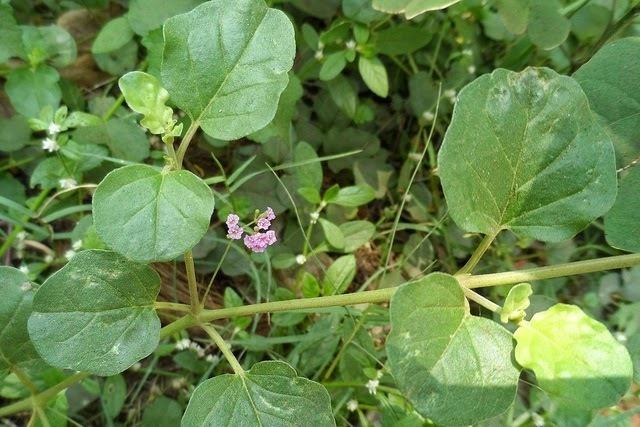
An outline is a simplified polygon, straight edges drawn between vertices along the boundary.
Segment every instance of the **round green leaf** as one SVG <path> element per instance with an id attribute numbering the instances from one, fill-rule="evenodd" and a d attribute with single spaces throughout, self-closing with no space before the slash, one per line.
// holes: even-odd
<path id="1" fill-rule="evenodd" d="M 640 197 L 638 197 L 640 186 L 640 166 L 634 166 L 621 180 L 619 186 L 617 199 L 612 208 L 605 217 L 605 235 L 608 243 L 612 246 L 630 252 L 640 252 Z"/>
<path id="2" fill-rule="evenodd" d="M 58 72 L 53 68 L 46 65 L 41 65 L 34 69 L 28 68 L 19 68 L 12 71 L 7 75 L 7 79 L 5 85 L 5 90 L 15 110 L 19 113 L 27 117 L 32 118 L 38 117 L 42 109 L 47 106 L 57 109 L 59 103 L 61 98 L 61 91 L 58 84 L 59 76 Z"/>
<path id="3" fill-rule="evenodd" d="M 294 369 L 284 362 L 276 361 L 257 362 L 244 376 L 226 374 L 208 380 L 200 384 L 193 393 L 183 417 L 181 425 L 185 427 L 213 426 L 290 426 L 303 424 L 316 427 L 335 426 L 329 394 L 322 385 L 297 375 Z"/>
<path id="4" fill-rule="evenodd" d="M 461 0 L 373 0 L 372 3 L 374 9 L 388 13 L 392 13 L 396 14 L 400 13 L 404 13 L 407 19 L 410 19 L 425 12 L 443 9 L 460 1 Z"/>
<path id="5" fill-rule="evenodd" d="M 528 34 L 533 44 L 543 49 L 550 50 L 562 44 L 568 36 L 571 26 L 570 21 L 561 13 L 560 9 L 561 5 L 555 0 L 529 0 L 529 11 Z"/>
<path id="6" fill-rule="evenodd" d="M 390 311 L 391 329 L 386 348 L 391 371 L 400 389 L 410 400 L 418 412 L 438 424 L 447 425 L 468 425 L 493 417 L 505 411 L 512 403 L 515 397 L 519 371 L 512 363 L 511 354 L 513 347 L 511 334 L 495 322 L 484 318 L 470 316 L 462 289 L 454 277 L 443 273 L 433 273 L 419 281 L 404 285 L 397 290 L 391 300 Z"/>
<path id="7" fill-rule="evenodd" d="M 592 109 L 602 120 L 613 141 L 619 167 L 624 167 L 639 157 L 640 149 L 640 127 L 638 123 L 640 116 L 640 37 L 629 37 L 612 42 L 600 49 L 592 59 L 575 72 L 574 78 L 579 82 L 587 96 Z"/>
<path id="8" fill-rule="evenodd" d="M 0 376 L 14 365 L 22 368 L 29 367 L 41 360 L 29 337 L 27 329 L 27 321 L 32 309 L 34 290 L 26 275 L 14 268 L 1 266 L 0 271 Z"/>
<path id="9" fill-rule="evenodd" d="M 33 311 L 28 322 L 29 334 L 39 354 L 50 364 L 57 367 L 85 371 L 96 375 L 111 376 L 123 371 L 155 350 L 159 341 L 160 321 L 155 312 L 154 303 L 159 291 L 160 279 L 157 273 L 150 267 L 132 262 L 112 252 L 96 250 L 79 252 L 67 265 L 49 277 L 38 290 L 33 303 Z"/>
<path id="10" fill-rule="evenodd" d="M 616 172 L 614 154 L 610 139 L 591 113 L 587 99 L 580 87 L 572 78 L 559 75 L 547 68 L 529 68 L 519 73 L 499 69 L 475 80 L 461 91 L 439 155 L 439 173 L 451 216 L 458 225 L 466 231 L 493 234 L 508 228 L 520 236 L 547 241 L 558 241 L 570 238 L 594 220 L 608 211 L 616 197 Z"/>
<path id="11" fill-rule="evenodd" d="M 214 208 L 214 199 L 210 188 L 199 178 L 187 171 L 161 171 L 146 165 L 133 165 L 117 169 L 108 174 L 96 189 L 93 200 L 93 212 L 96 229 L 103 241 L 115 251 L 133 260 L 144 262 L 172 260 L 197 244 L 207 231 Z"/>
<path id="12" fill-rule="evenodd" d="M 102 28 L 98 34 L 92 45 L 92 53 L 97 54 L 108 53 L 120 49 L 132 39 L 134 35 L 128 20 L 125 16 L 120 16 L 106 23 Z"/>
<path id="13" fill-rule="evenodd" d="M 539 385 L 546 392 L 560 405 L 588 410 L 605 407 L 617 403 L 630 387 L 633 370 L 631 359 L 625 347 L 614 338 L 604 325 L 589 317 L 578 307 L 564 304 L 556 304 L 548 310 L 535 314 L 530 322 L 519 328 L 513 335 L 517 342 L 515 356 L 518 363 L 524 367 L 534 371 Z"/>
<path id="14" fill-rule="evenodd" d="M 174 103 L 183 110 L 212 137 L 225 140 L 237 139 L 261 129 L 273 119 L 276 112 L 280 95 L 287 85 L 288 79 L 287 72 L 292 68 L 295 51 L 294 30 L 290 21 L 282 11 L 268 8 L 263 0 L 214 0 L 205 3 L 190 12 L 168 19 L 164 26 L 164 47 L 161 71 L 163 84 L 169 92 Z"/>

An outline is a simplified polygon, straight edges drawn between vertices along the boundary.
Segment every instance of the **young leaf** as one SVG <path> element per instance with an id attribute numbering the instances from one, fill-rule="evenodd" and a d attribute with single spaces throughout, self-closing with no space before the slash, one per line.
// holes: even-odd
<path id="1" fill-rule="evenodd" d="M 15 268 L 0 266 L 0 377 L 4 376 L 7 370 L 14 366 L 22 368 L 27 368 L 42 361 L 30 340 L 27 329 L 27 321 L 32 309 L 33 296 L 35 292 L 32 285 L 25 274 Z"/>
<path id="2" fill-rule="evenodd" d="M 148 266 L 134 263 L 112 252 L 88 249 L 75 255 L 68 264 L 48 278 L 38 290 L 33 303 L 33 311 L 28 322 L 29 334 L 39 354 L 50 364 L 60 368 L 84 371 L 97 375 L 110 376 L 121 372 L 148 355 L 158 346 L 160 323 L 153 306 L 160 288 L 160 279 L 157 273 Z"/>
<path id="3" fill-rule="evenodd" d="M 165 105 L 169 97 L 169 93 L 161 86 L 159 81 L 152 75 L 139 71 L 134 71 L 126 74 L 119 79 L 118 83 L 128 105 L 134 111 L 144 115 L 144 118 L 139 122 L 153 134 L 161 134 L 169 130 L 175 122 L 172 117 L 174 111 L 169 107 Z"/>
<path id="4" fill-rule="evenodd" d="M 634 166 L 621 180 L 619 186 L 617 199 L 612 208 L 605 216 L 605 234 L 607 242 L 612 246 L 630 252 L 640 252 L 640 197 L 638 197 L 638 192 L 640 188 L 640 166 Z"/>
<path id="5" fill-rule="evenodd" d="M 427 45 L 431 39 L 432 35 L 431 31 L 405 24 L 390 27 L 375 33 L 372 41 L 379 53 L 387 55 L 400 55 L 409 54 Z"/>
<path id="6" fill-rule="evenodd" d="M 42 109 L 49 106 L 55 109 L 58 107 L 61 97 L 61 92 L 58 85 L 59 75 L 55 69 L 45 65 L 41 65 L 34 69 L 28 68 L 18 68 L 8 73 L 5 85 L 5 90 L 13 106 L 17 112 L 27 117 L 33 118 L 38 117 Z"/>
<path id="7" fill-rule="evenodd" d="M 369 89 L 377 95 L 381 97 L 385 97 L 388 95 L 389 85 L 386 69 L 384 65 L 378 57 L 369 58 L 362 56 L 360 56 L 358 64 L 360 74 L 363 80 Z"/>
<path id="8" fill-rule="evenodd" d="M 512 363 L 511 354 L 513 347 L 511 334 L 498 324 L 490 320 L 469 315 L 463 291 L 454 277 L 443 273 L 433 273 L 419 281 L 403 285 L 393 295 L 390 308 L 391 332 L 388 338 L 386 350 L 391 371 L 400 389 L 410 400 L 418 412 L 440 425 L 468 425 L 501 414 L 512 404 L 516 394 L 519 371 Z"/>
<path id="9" fill-rule="evenodd" d="M 356 258 L 352 255 L 344 255 L 334 261 L 326 271 L 323 281 L 323 289 L 324 295 L 332 295 L 341 294 L 345 292 L 355 276 L 356 270 Z"/>
<path id="10" fill-rule="evenodd" d="M 94 54 L 108 53 L 120 49 L 125 45 L 133 38 L 134 34 L 126 17 L 120 16 L 108 22 L 101 29 L 93 43 L 91 49 Z"/>
<path id="11" fill-rule="evenodd" d="M 163 84 L 169 92 L 174 103 L 183 110 L 212 137 L 225 140 L 237 139 L 261 129 L 273 119 L 276 112 L 280 95 L 287 85 L 288 79 L 287 73 L 292 66 L 295 52 L 294 32 L 292 24 L 282 11 L 268 8 L 263 0 L 214 0 L 205 3 L 187 13 L 168 19 L 164 26 L 164 47 L 161 71 Z"/>
<path id="12" fill-rule="evenodd" d="M 425 12 L 443 9 L 460 1 L 461 0 L 373 0 L 372 3 L 374 9 L 393 14 L 403 13 L 407 19 L 410 19 Z"/>
<path id="13" fill-rule="evenodd" d="M 496 4 L 500 18 L 508 31 L 514 34 L 521 34 L 525 32 L 527 28 L 529 15 L 529 0 L 497 0 Z"/>
<path id="14" fill-rule="evenodd" d="M 507 323 L 510 321 L 518 322 L 524 318 L 526 314 L 524 310 L 530 305 L 529 297 L 533 292 L 529 283 L 522 283 L 514 286 L 510 289 L 500 314 L 500 318 L 503 323 Z"/>
<path id="15" fill-rule="evenodd" d="M 612 42 L 606 45 L 595 54 L 592 59 L 575 72 L 574 77 L 581 85 L 589 100 L 591 109 L 600 117 L 613 141 L 619 167 L 626 166 L 639 157 L 640 149 L 640 127 L 637 122 L 640 115 L 640 37 L 629 37 Z"/>
<path id="16" fill-rule="evenodd" d="M 273 426 L 288 426 L 304 424 L 316 427 L 335 426 L 329 395 L 323 386 L 307 379 L 297 376 L 296 371 L 286 363 L 278 361 L 266 361 L 255 364 L 251 370 L 242 375 L 227 374 L 218 376 L 201 383 L 194 391 L 180 424 L 185 427 L 212 425 Z"/>
<path id="17" fill-rule="evenodd" d="M 331 98 L 341 111 L 350 118 L 354 117 L 356 113 L 358 98 L 357 93 L 347 78 L 343 76 L 337 76 L 327 83 L 327 85 Z"/>
<path id="18" fill-rule="evenodd" d="M 214 199 L 210 188 L 198 177 L 186 170 L 163 172 L 146 165 L 132 165 L 117 169 L 108 174 L 98 186 L 93 197 L 93 213 L 96 230 L 103 241 L 115 251 L 129 258 L 140 262 L 163 261 L 171 260 L 195 246 L 206 233 L 214 207 Z"/>
<path id="19" fill-rule="evenodd" d="M 331 80 L 338 76 L 345 67 L 347 62 L 346 59 L 346 54 L 344 51 L 340 51 L 327 55 L 323 63 L 319 73 L 320 80 L 327 81 Z"/>
<path id="20" fill-rule="evenodd" d="M 529 37 L 534 44 L 543 49 L 550 50 L 560 45 L 565 41 L 569 34 L 571 23 L 560 11 L 560 5 L 557 0 L 529 0 L 529 14 L 528 33 Z"/>
<path id="21" fill-rule="evenodd" d="M 323 218 L 320 218 L 319 221 L 324 233 L 326 241 L 333 247 L 340 249 L 344 248 L 345 242 L 344 236 L 342 232 L 338 226 L 331 222 Z"/>
<path id="22" fill-rule="evenodd" d="M 329 201 L 329 203 L 347 207 L 357 207 L 370 202 L 375 198 L 375 191 L 367 185 L 360 185 L 356 186 L 352 186 L 341 188 L 335 198 Z"/>
<path id="23" fill-rule="evenodd" d="M 629 354 L 624 346 L 615 339 L 604 325 L 589 317 L 578 307 L 564 304 L 556 304 L 548 310 L 535 314 L 531 321 L 522 326 L 513 334 L 517 343 L 514 355 L 519 364 L 534 371 L 539 386 L 551 396 L 559 405 L 586 410 L 601 408 L 615 404 L 630 388 L 633 368 Z"/>
<path id="24" fill-rule="evenodd" d="M 559 75 L 547 68 L 529 68 L 519 73 L 499 69 L 474 81 L 461 91 L 439 155 L 439 171 L 450 214 L 457 224 L 466 231 L 494 234 L 503 229 L 510 229 L 519 236 L 548 241 L 558 241 L 570 238 L 598 217 L 607 212 L 614 202 L 616 193 L 616 174 L 614 154 L 610 139 L 591 113 L 587 99 L 580 87 L 572 78 Z"/>

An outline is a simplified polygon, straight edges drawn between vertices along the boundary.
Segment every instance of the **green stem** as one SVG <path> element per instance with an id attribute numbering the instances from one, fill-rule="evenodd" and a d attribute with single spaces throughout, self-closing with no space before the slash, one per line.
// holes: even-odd
<path id="1" fill-rule="evenodd" d="M 154 303 L 155 309 L 160 310 L 174 311 L 185 312 L 191 312 L 191 309 L 189 305 L 181 304 L 182 303 L 162 302 L 158 301 Z"/>
<path id="2" fill-rule="evenodd" d="M 190 126 L 187 130 L 184 137 L 181 142 L 178 148 L 176 155 L 177 163 L 176 167 L 178 170 L 181 169 L 185 154 L 192 139 L 199 127 L 199 123 L 197 120 L 192 122 Z"/>
<path id="3" fill-rule="evenodd" d="M 105 113 L 102 117 L 103 120 L 106 121 L 110 119 L 111 117 L 117 110 L 122 104 L 124 100 L 124 95 L 121 94 L 112 105 Z"/>
<path id="4" fill-rule="evenodd" d="M 470 274 L 473 270 L 484 254 L 488 249 L 497 236 L 498 232 L 494 233 L 488 234 L 484 237 L 467 262 L 456 274 Z"/>
<path id="5" fill-rule="evenodd" d="M 244 376 L 245 372 L 244 370 L 226 342 L 215 329 L 212 325 L 206 324 L 201 324 L 200 327 L 209 335 L 220 350 L 223 354 L 231 366 L 235 374 L 240 376 Z"/>
<path id="6" fill-rule="evenodd" d="M 201 301 L 201 308 L 204 309 L 205 302 L 212 285 L 218 273 L 221 268 L 228 253 L 230 249 L 232 244 L 232 240 L 229 240 L 226 246 L 223 254 L 220 260 L 217 265 L 215 270 L 209 282 L 203 297 Z"/>
<path id="7" fill-rule="evenodd" d="M 191 310 L 193 314 L 197 315 L 201 309 L 198 296 L 198 290 L 196 277 L 195 272 L 195 268 L 192 251 L 188 250 L 190 251 L 185 252 L 184 257 L 187 275 L 189 291 Z"/>
<path id="8" fill-rule="evenodd" d="M 479 294 L 463 286 L 462 288 L 465 296 L 468 299 L 475 302 L 481 306 L 486 308 L 491 311 L 495 313 L 500 313 L 501 307 L 490 300 Z"/>
<path id="9" fill-rule="evenodd" d="M 0 417 L 4 417 L 9 415 L 27 410 L 38 405 L 33 403 L 38 402 L 40 406 L 48 401 L 62 391 L 74 384 L 84 379 L 90 375 L 84 372 L 79 372 L 69 377 L 57 384 L 34 396 L 13 403 L 4 407 L 0 408 Z"/>
<path id="10" fill-rule="evenodd" d="M 24 230 L 24 227 L 21 225 L 16 225 L 11 232 L 6 238 L 4 242 L 0 248 L 0 257 L 2 257 L 9 249 L 15 240 L 15 239 L 20 232 Z M 31 208 L 33 211 L 37 211 L 44 201 L 50 190 L 42 190 L 38 195 L 33 204 Z M 31 218 L 28 216 L 23 216 L 21 219 L 22 223 L 27 221 Z"/>

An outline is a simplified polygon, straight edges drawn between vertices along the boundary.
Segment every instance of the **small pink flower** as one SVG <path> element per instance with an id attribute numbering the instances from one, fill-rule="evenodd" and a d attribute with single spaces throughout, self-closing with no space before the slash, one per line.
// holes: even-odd
<path id="1" fill-rule="evenodd" d="M 256 229 L 257 230 L 267 230 L 269 229 L 271 225 L 271 221 L 275 219 L 276 217 L 271 207 L 267 207 L 266 211 L 260 215 L 260 216 L 256 223 L 257 224 Z"/>
<path id="2" fill-rule="evenodd" d="M 242 238 L 243 230 L 238 224 L 239 220 L 238 216 L 234 214 L 230 214 L 227 218 L 226 223 L 228 230 L 227 238 L 234 240 L 238 240 Z"/>
<path id="3" fill-rule="evenodd" d="M 265 251 L 267 247 L 275 243 L 277 239 L 273 230 L 270 230 L 265 233 L 259 232 L 252 235 L 248 235 L 244 237 L 244 243 L 247 248 L 257 253 L 261 253 Z"/>

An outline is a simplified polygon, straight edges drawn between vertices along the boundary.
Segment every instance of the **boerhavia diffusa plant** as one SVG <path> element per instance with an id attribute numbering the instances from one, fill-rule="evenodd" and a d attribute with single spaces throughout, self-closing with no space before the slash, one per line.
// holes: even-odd
<path id="1" fill-rule="evenodd" d="M 556 294 L 568 283 L 561 278 L 640 266 L 639 166 L 640 37 L 623 37 L 607 44 L 593 41 L 595 55 L 583 57 L 572 76 L 527 64 L 509 55 L 476 79 L 478 45 L 445 38 L 453 26 L 469 37 L 477 20 L 491 37 L 512 40 L 520 53 L 543 52 L 532 64 L 552 63 L 562 56 L 570 18 L 580 27 L 584 2 L 568 3 L 564 9 L 540 1 L 480 3 L 451 1 L 342 1 L 341 16 L 320 34 L 307 22 L 296 32 L 290 18 L 314 12 L 314 22 L 333 16 L 331 3 L 293 2 L 290 16 L 260 0 L 162 2 L 160 22 L 154 27 L 139 1 L 131 0 L 127 17 L 111 20 L 93 43 L 94 55 L 104 68 L 117 67 L 110 54 L 137 48 L 134 36 L 152 53 L 137 71 L 117 71 L 120 96 L 99 116 L 59 106 L 58 71 L 72 59 L 48 54 L 43 34 L 59 30 L 18 28 L 9 5 L 0 4 L 0 61 L 19 57 L 26 65 L 7 68 L 6 91 L 17 112 L 26 117 L 26 133 L 39 135 L 35 147 L 43 158 L 32 184 L 48 189 L 25 207 L 0 193 L 0 202 L 24 217 L 17 232 L 9 234 L 1 250 L 43 247 L 19 232 L 70 238 L 47 223 L 71 213 L 91 211 L 90 219 L 64 262 L 47 261 L 40 271 L 61 267 L 40 284 L 30 268 L 0 267 L 0 374 L 4 388 L 21 387 L 0 410 L 0 418 L 32 411 L 31 425 L 59 425 L 54 414 L 67 413 L 66 388 L 95 385 L 103 391 L 99 401 L 111 426 L 123 407 L 127 387 L 122 372 L 145 372 L 142 384 L 132 394 L 135 403 L 148 376 L 160 372 L 175 393 L 162 408 L 177 404 L 182 426 L 295 426 L 374 425 L 530 425 L 544 410 L 583 426 L 603 408 L 613 407 L 630 392 L 639 345 L 631 355 L 621 339 L 595 318 L 588 300 L 556 304 Z M 414 138 L 399 133 L 394 143 L 411 151 L 401 168 L 378 167 L 393 150 L 380 152 L 373 119 L 378 113 L 385 123 L 419 130 Z M 207 148 L 213 152 L 245 137 L 262 144 L 259 155 L 248 149 L 229 166 L 207 152 L 206 168 L 191 164 L 187 156 Z M 596 247 L 610 256 L 571 262 L 561 246 L 592 226 L 605 235 L 609 248 L 584 233 L 577 240 L 581 255 Z M 55 106 L 42 107 L 15 94 L 20 81 L 27 79 L 34 85 L 54 84 Z M 184 261 L 188 303 L 170 300 L 162 285 Z M 42 215 L 49 204 L 79 189 L 92 192 L 91 205 L 62 204 L 60 216 Z M 325 185 L 322 161 L 340 182 L 353 166 L 356 185 Z M 531 385 L 531 400 L 546 402 L 529 411 L 517 396 L 519 383 Z M 226 278 L 250 275 L 251 290 L 237 293 Z M 300 104 L 304 86 L 313 89 L 315 113 Z M 410 92 L 406 102 L 396 98 L 379 113 L 391 89 Z M 439 69 L 441 51 L 452 45 L 445 62 L 458 64 L 452 73 Z M 241 197 L 234 192 L 258 175 L 262 181 Z M 223 290 L 224 308 L 212 306 L 211 289 Z M 146 412 L 143 420 L 126 419 L 132 425 L 160 425 Z M 195 376 L 191 388 L 168 365 Z M 512 271 L 486 272 L 512 265 L 517 250 L 523 261 Z M 146 141 L 141 153 L 130 151 L 137 134 Z M 101 143 L 83 145 L 75 141 L 98 133 Z M 432 235 L 445 241 L 438 251 L 425 243 Z M 396 233 L 404 233 L 402 251 L 394 252 Z M 433 36 L 428 29 L 449 15 L 444 26 Z M 21 47 L 13 52 L 3 40 L 12 36 Z M 554 279 L 552 291 L 541 291 L 540 281 Z M 638 6 L 619 18 L 629 26 Z M 546 248 L 554 250 L 541 258 L 528 248 Z M 326 131 L 308 121 L 312 116 L 332 128 Z M 475 250 L 465 250 L 476 235 L 483 236 Z M 599 34 L 617 34 L 612 20 Z M 541 28 L 541 23 L 554 21 L 561 30 Z M 154 158 L 143 132 L 153 135 Z M 366 411 L 378 408 L 383 416 L 367 418 Z M 358 79 L 344 77 L 355 63 Z M 72 90 L 65 88 L 64 102 L 73 102 Z M 387 187 L 397 180 L 399 199 Z M 550 263 L 545 266 L 524 265 L 530 260 Z M 434 37 L 434 49 L 419 50 Z M 175 351 L 170 364 L 158 361 Z M 360 274 L 373 261 L 379 268 Z M 202 178 L 217 166 L 221 174 Z M 384 63 L 397 65 L 392 77 Z M 98 176 L 98 186 L 82 182 Z M 486 261 L 490 248 L 498 261 Z M 456 257 L 468 260 L 456 270 Z M 34 216 L 47 226 L 29 224 Z M 401 22 L 386 14 L 403 14 Z M 514 420 L 516 409 L 527 415 Z M 162 265 L 175 268 L 168 276 Z"/>

